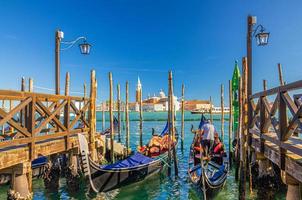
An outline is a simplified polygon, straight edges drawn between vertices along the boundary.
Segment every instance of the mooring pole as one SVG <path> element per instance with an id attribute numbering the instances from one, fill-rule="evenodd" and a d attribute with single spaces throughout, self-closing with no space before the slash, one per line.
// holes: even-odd
<path id="1" fill-rule="evenodd" d="M 109 76 L 110 93 L 109 96 L 109 105 L 110 121 L 110 148 L 111 146 L 110 151 L 110 158 L 112 163 L 114 163 L 114 132 L 113 115 L 113 87 L 112 78 L 112 74 L 110 71 Z"/>
<path id="2" fill-rule="evenodd" d="M 97 159 L 97 155 L 95 145 L 95 141 L 96 123 L 96 75 L 95 70 L 92 70 L 91 72 L 91 76 L 90 95 L 90 99 L 91 103 L 90 104 L 89 115 L 90 123 L 89 140 L 89 148 L 91 155 L 92 158 L 95 162 Z"/>
<path id="3" fill-rule="evenodd" d="M 229 156 L 230 170 L 232 167 L 232 161 L 233 151 L 232 144 L 233 130 L 232 132 L 233 128 L 232 126 L 233 120 L 233 109 L 232 100 L 233 102 L 232 93 L 232 82 L 233 81 L 229 80 L 229 130 L 228 128 L 229 135 L 229 139 L 228 137 L 229 141 L 228 140 L 229 144 Z"/>
<path id="4" fill-rule="evenodd" d="M 102 102 L 102 131 L 106 130 L 105 129 L 105 111 L 106 103 L 104 106 L 104 102 Z"/>
<path id="5" fill-rule="evenodd" d="M 173 77 L 170 77 L 170 73 L 169 71 L 168 80 L 168 129 L 169 127 L 168 132 L 168 176 L 171 176 L 171 90 L 170 79 Z"/>
<path id="6" fill-rule="evenodd" d="M 224 141 L 224 86 L 225 85 L 221 84 L 221 134 L 222 144 Z"/>
<path id="7" fill-rule="evenodd" d="M 213 125 L 213 119 L 212 106 L 213 106 L 212 103 L 212 98 L 210 95 L 210 111 L 209 109 L 210 113 L 210 120 Z"/>
<path id="8" fill-rule="evenodd" d="M 20 113 L 20 122 L 24 127 L 25 125 L 25 108 L 21 110 Z M 25 81 L 25 77 L 22 77 L 21 82 L 21 91 L 24 92 L 25 90 L 26 85 Z"/>
<path id="9" fill-rule="evenodd" d="M 69 114 L 70 108 L 70 98 L 69 100 L 68 98 L 67 103 L 64 107 L 64 123 L 65 127 L 68 127 L 70 122 L 70 112 Z M 65 96 L 69 96 L 70 94 L 70 76 L 69 72 L 66 73 L 65 82 Z M 66 148 L 68 151 L 69 147 L 69 137 L 67 134 L 65 137 L 66 144 Z"/>
<path id="10" fill-rule="evenodd" d="M 128 92 L 129 88 L 128 81 L 126 83 L 126 99 L 125 112 L 126 128 L 126 143 L 127 155 L 128 157 L 130 146 L 130 137 L 129 122 L 129 104 L 128 106 L 129 102 L 129 96 Z"/>
<path id="11" fill-rule="evenodd" d="M 247 148 L 248 126 L 249 128 L 248 117 L 249 111 L 247 108 L 249 103 L 248 98 L 248 72 L 247 59 L 245 56 L 242 61 L 243 74 L 242 83 L 242 88 L 241 86 L 242 94 L 241 100 L 242 106 L 242 111 L 241 109 L 242 114 L 241 121 L 241 141 L 242 139 L 241 146 L 241 161 L 240 163 L 241 167 L 240 174 L 239 195 L 239 199 L 245 199 L 246 193 L 246 186 L 247 166 L 247 151 L 246 146 Z"/>
<path id="12" fill-rule="evenodd" d="M 174 109 L 175 111 L 174 103 L 174 99 L 173 84 L 173 80 L 172 71 L 170 71 L 169 74 L 170 87 L 171 93 L 171 99 L 170 97 L 171 103 L 171 118 L 170 116 L 171 122 L 171 131 L 172 135 L 173 153 L 174 166 L 175 176 L 178 176 L 178 167 L 177 160 L 176 147 L 174 143 L 175 139 L 175 114 Z"/>
<path id="13" fill-rule="evenodd" d="M 181 108 L 181 148 L 183 152 L 184 140 L 184 92 L 185 88 L 183 83 L 182 85 L 182 93 Z"/>
<path id="14" fill-rule="evenodd" d="M 139 108 L 140 114 L 139 112 L 140 124 L 139 126 L 140 130 L 140 147 L 144 146 L 143 145 L 143 137 L 142 139 L 143 135 L 142 137 L 143 131 L 143 118 L 142 103 L 142 87 L 140 90 L 139 96 L 140 94 L 139 99 Z"/>
<path id="15" fill-rule="evenodd" d="M 120 84 L 117 84 L 117 101 L 118 117 L 118 141 L 121 142 L 121 106 L 120 91 Z"/>

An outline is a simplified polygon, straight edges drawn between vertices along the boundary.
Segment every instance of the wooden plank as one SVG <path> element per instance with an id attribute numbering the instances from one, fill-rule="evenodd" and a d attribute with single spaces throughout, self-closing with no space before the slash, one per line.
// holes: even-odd
<path id="1" fill-rule="evenodd" d="M 250 96 L 250 99 L 259 98 L 261 96 L 267 96 L 271 95 L 276 94 L 279 92 L 284 92 L 293 90 L 300 89 L 302 88 L 302 80 L 298 80 L 300 81 L 296 81 L 286 85 L 277 87 L 264 91 L 256 93 Z"/>

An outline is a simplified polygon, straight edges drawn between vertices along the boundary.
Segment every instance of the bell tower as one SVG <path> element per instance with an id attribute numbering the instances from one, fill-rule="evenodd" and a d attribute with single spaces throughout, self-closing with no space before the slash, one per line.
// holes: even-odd
<path id="1" fill-rule="evenodd" d="M 142 87 L 139 76 L 138 78 L 136 90 L 136 103 L 139 103 L 141 96 L 141 91 Z"/>

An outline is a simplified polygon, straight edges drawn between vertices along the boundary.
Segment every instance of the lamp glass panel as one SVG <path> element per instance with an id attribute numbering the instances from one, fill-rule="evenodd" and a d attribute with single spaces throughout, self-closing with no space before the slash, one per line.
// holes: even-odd
<path id="1" fill-rule="evenodd" d="M 79 45 L 81 53 L 87 55 L 91 52 L 90 51 L 91 45 L 87 43 L 84 43 Z"/>

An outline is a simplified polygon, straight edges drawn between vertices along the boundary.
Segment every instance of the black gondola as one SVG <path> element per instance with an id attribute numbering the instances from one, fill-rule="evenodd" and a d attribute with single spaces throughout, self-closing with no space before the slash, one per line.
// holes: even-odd
<path id="1" fill-rule="evenodd" d="M 113 125 L 114 129 L 114 132 L 117 132 L 118 128 L 118 123 L 119 125 L 118 119 L 114 116 L 113 122 L 114 126 Z M 104 135 L 109 136 L 110 134 L 110 128 L 108 128 L 103 131 L 99 133 L 102 135 Z"/>
<path id="2" fill-rule="evenodd" d="M 129 184 L 143 180 L 148 177 L 157 173 L 161 171 L 167 163 L 168 157 L 168 151 L 163 151 L 158 155 L 154 156 L 154 155 L 147 154 L 148 156 L 138 152 L 130 156 L 125 159 L 109 165 L 101 166 L 92 161 L 89 156 L 88 144 L 86 139 L 84 135 L 79 134 L 79 139 L 81 155 L 82 165 L 85 176 L 89 178 L 90 185 L 94 192 L 106 192 L 111 190 L 116 189 Z M 175 147 L 176 143 L 174 143 L 173 147 Z M 165 133 L 163 135 L 161 134 L 162 137 Z"/>
<path id="3" fill-rule="evenodd" d="M 228 172 L 228 160 L 225 153 L 223 153 L 216 155 L 211 155 L 211 161 L 203 161 L 204 165 L 202 166 L 200 158 L 203 157 L 198 153 L 197 153 L 194 147 L 198 134 L 195 134 L 190 150 L 188 175 L 190 179 L 193 184 L 201 189 L 205 194 L 209 195 L 213 195 L 221 189 L 224 185 L 226 181 Z M 207 122 L 203 114 L 199 125 L 199 129 Z M 204 175 L 204 181 L 203 178 Z"/>

